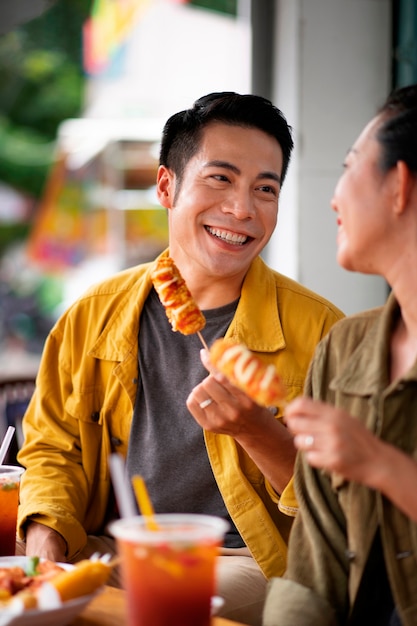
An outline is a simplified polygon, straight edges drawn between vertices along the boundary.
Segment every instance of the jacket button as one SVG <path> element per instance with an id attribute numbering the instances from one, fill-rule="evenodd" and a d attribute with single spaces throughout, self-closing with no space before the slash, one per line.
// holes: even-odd
<path id="1" fill-rule="evenodd" d="M 396 559 L 399 560 L 412 556 L 412 551 L 408 550 L 406 551 L 400 552 L 396 554 Z"/>
<path id="2" fill-rule="evenodd" d="M 92 413 L 91 418 L 93 422 L 98 422 L 100 417 L 100 412 L 97 411 Z"/>
<path id="3" fill-rule="evenodd" d="M 111 437 L 111 442 L 114 447 L 118 447 L 119 446 L 122 444 L 122 441 L 118 438 L 114 436 Z"/>
<path id="4" fill-rule="evenodd" d="M 356 554 L 354 551 L 347 549 L 345 552 L 345 554 L 348 560 L 349 561 L 351 562 L 355 560 L 356 556 Z"/>

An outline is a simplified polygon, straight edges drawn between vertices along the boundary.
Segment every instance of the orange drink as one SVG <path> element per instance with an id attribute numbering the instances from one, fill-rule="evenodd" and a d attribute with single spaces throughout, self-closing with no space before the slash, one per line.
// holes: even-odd
<path id="1" fill-rule="evenodd" d="M 17 513 L 19 498 L 19 493 L 20 477 L 24 470 L 22 467 L 4 465 L 0 465 L 0 556 L 11 556 L 15 555 L 16 532 Z"/>
<path id="2" fill-rule="evenodd" d="M 141 516 L 119 520 L 110 524 L 110 530 L 116 538 L 120 557 L 123 582 L 127 592 L 128 614 L 128 626 L 209 626 L 211 617 L 211 599 L 215 592 L 215 560 L 229 524 L 224 520 L 213 516 L 178 514 L 155 515 L 156 530 L 149 529 L 147 519 Z"/>

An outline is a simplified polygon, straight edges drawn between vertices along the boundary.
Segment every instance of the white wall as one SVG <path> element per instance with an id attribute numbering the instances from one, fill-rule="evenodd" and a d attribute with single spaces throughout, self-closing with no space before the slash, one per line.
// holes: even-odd
<path id="1" fill-rule="evenodd" d="M 85 113 L 86 117 L 161 117 L 165 119 L 179 110 L 190 107 L 197 98 L 212 91 L 224 91 L 250 92 L 251 79 L 251 33 L 249 21 L 243 17 L 241 19 L 188 5 L 177 4 L 171 0 L 152 0 L 142 14 L 132 33 L 122 74 L 114 79 L 92 79 L 90 83 L 87 108 Z"/>
<path id="2" fill-rule="evenodd" d="M 380 278 L 348 273 L 336 264 L 336 219 L 330 208 L 330 201 L 346 153 L 366 122 L 373 116 L 390 89 L 390 68 L 391 32 L 389 0 L 277 0 L 276 32 L 274 66 L 275 83 L 273 101 L 283 110 L 294 129 L 295 151 L 289 174 L 283 189 L 278 228 L 266 251 L 266 259 L 275 267 L 328 298 L 348 313 L 379 305 L 385 301 L 387 290 L 385 282 Z"/>

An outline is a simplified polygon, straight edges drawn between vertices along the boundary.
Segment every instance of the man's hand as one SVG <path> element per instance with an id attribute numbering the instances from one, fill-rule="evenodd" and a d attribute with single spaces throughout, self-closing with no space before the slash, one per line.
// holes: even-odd
<path id="1" fill-rule="evenodd" d="M 44 525 L 36 522 L 29 522 L 26 529 L 26 556 L 36 556 L 57 562 L 65 562 L 66 558 L 67 544 L 61 535 L 55 531 Z"/>
<path id="2" fill-rule="evenodd" d="M 231 436 L 244 449 L 279 495 L 288 483 L 293 473 L 296 450 L 293 444 L 293 435 L 268 409 L 257 404 L 242 391 L 231 384 L 225 376 L 214 369 L 210 362 L 206 351 L 201 349 L 201 360 L 210 374 L 199 384 L 192 391 L 187 399 L 187 408 L 202 428 L 208 431 Z"/>

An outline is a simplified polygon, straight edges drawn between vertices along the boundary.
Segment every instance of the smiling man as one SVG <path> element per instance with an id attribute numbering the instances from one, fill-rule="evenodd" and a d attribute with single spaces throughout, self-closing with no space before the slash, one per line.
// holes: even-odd
<path id="1" fill-rule="evenodd" d="M 225 600 L 222 615 L 249 624 L 260 625 L 267 578 L 283 575 L 286 562 L 286 545 L 296 504 L 279 498 L 292 476 L 295 450 L 291 437 L 281 421 L 282 407 L 261 408 L 216 373 L 208 374 L 200 358 L 199 336 L 173 332 L 151 280 L 152 263 L 128 269 L 91 289 L 58 320 L 46 343 L 35 394 L 24 419 L 25 443 L 18 460 L 27 468 L 22 481 L 19 526 L 27 554 L 74 562 L 93 552 L 114 550 L 113 540 L 106 535 L 106 524 L 115 515 L 108 469 L 108 456 L 113 450 L 126 457 L 128 473 L 144 475 L 156 512 L 188 512 L 216 515 L 227 519 L 230 526 L 218 564 L 218 592 Z M 280 191 L 287 169 L 293 144 L 290 128 L 280 110 L 261 97 L 225 92 L 201 97 L 191 109 L 173 115 L 164 126 L 157 182 L 158 201 L 168 210 L 170 254 L 207 319 L 203 334 L 208 345 L 225 334 L 241 342 L 278 368 L 291 400 L 301 394 L 309 362 L 317 343 L 343 314 L 334 305 L 266 266 L 259 256 L 276 227 Z"/>

